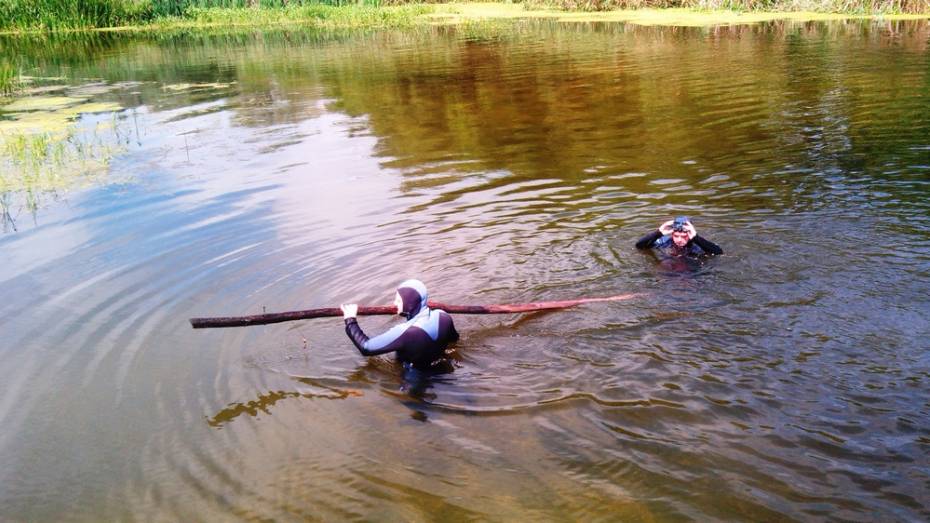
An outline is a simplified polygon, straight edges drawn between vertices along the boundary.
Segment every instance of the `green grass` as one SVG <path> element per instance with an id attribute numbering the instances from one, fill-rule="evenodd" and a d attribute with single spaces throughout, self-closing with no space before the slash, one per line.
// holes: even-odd
<path id="1" fill-rule="evenodd" d="M 31 198 L 43 193 L 65 190 L 106 175 L 111 158 L 123 149 L 126 138 L 118 113 L 121 108 L 118 104 L 110 102 L 94 102 L 87 98 L 32 94 L 0 102 L 0 110 L 5 118 L 0 121 L 0 195 L 11 193 L 24 194 Z M 26 93 L 33 87 L 26 87 L 19 95 Z"/>
<path id="2" fill-rule="evenodd" d="M 359 0 L 350 2 L 343 0 L 0 0 L 0 30 L 58 30 L 118 27 L 152 23 L 161 20 L 181 20 L 194 21 L 210 18 L 219 23 L 264 23 L 294 21 L 294 16 L 321 19 L 316 10 L 322 7 L 340 7 L 355 10 L 348 21 L 359 17 L 357 10 L 361 8 L 373 8 L 381 5 L 383 0 Z M 342 20 L 347 17 L 340 15 L 323 15 L 324 19 Z M 393 21 L 392 15 L 382 15 L 382 19 Z M 378 19 L 376 15 L 367 15 L 360 18 Z"/>
<path id="3" fill-rule="evenodd" d="M 103 131 L 97 127 L 85 132 L 77 133 L 73 129 L 64 135 L 53 133 L 18 133 L 0 136 L 0 166 L 4 167 L 0 173 L 0 193 L 22 192 L 31 194 L 64 190 L 105 174 L 114 155 L 121 150 L 119 144 L 110 135 L 114 131 Z"/>
<path id="4" fill-rule="evenodd" d="M 27 29 L 40 27 L 46 29 L 62 29 L 86 27 L 103 27 L 120 25 L 142 21 L 153 14 L 151 0 L 1 0 L 0 5 L 0 28 L 9 29 Z"/>
<path id="5" fill-rule="evenodd" d="M 21 87 L 20 74 L 17 67 L 3 59 L 0 59 L 0 97 L 10 95 L 17 91 Z"/>
<path id="6" fill-rule="evenodd" d="M 400 0 L 0 0 L 0 31 L 59 30 L 155 25 L 156 29 L 168 25 L 193 24 L 262 25 L 296 23 L 331 27 L 338 25 L 348 27 L 373 26 L 397 27 L 411 24 L 423 6 Z M 572 11 L 602 11 L 618 9 L 661 8 L 689 8 L 707 10 L 766 11 L 803 11 L 866 14 L 930 13 L 930 0 L 525 0 L 523 4 L 529 7 L 547 6 Z"/>
<path id="7" fill-rule="evenodd" d="M 207 25 L 255 25 L 262 26 L 288 24 L 294 23 L 319 27 L 401 27 L 413 25 L 418 16 L 430 12 L 431 8 L 421 4 L 412 4 L 400 6 L 382 7 L 359 5 L 336 6 L 320 4 L 310 4 L 276 8 L 263 8 L 259 9 L 247 8 L 189 8 L 179 21 Z"/>
<path id="8" fill-rule="evenodd" d="M 619 9 L 664 8 L 689 8 L 705 10 L 726 10 L 752 12 L 767 11 L 795 12 L 799 11 L 853 14 L 911 14 L 930 13 L 930 0 L 529 0 L 528 5 L 549 6 L 571 11 L 603 11 Z"/>

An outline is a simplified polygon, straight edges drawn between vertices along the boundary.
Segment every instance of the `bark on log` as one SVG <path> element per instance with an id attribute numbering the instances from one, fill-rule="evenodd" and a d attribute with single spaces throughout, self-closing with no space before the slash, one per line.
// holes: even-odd
<path id="1" fill-rule="evenodd" d="M 626 300 L 642 295 L 640 294 L 626 294 L 608 297 L 510 304 L 474 305 L 454 305 L 431 301 L 427 302 L 430 308 L 440 309 L 452 314 L 508 314 L 571 308 L 582 304 Z M 304 319 L 342 316 L 342 310 L 337 307 L 323 308 L 235 317 L 195 318 L 189 319 L 193 329 L 234 327 L 269 324 Z M 363 307 L 359 306 L 357 315 L 395 315 L 397 309 L 393 306 L 379 306 Z"/>

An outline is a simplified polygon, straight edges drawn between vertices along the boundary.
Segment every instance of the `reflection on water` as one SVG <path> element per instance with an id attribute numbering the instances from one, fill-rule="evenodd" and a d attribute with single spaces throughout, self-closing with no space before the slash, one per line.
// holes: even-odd
<path id="1" fill-rule="evenodd" d="M 5 318 L 0 339 L 0 520 L 384 519 L 895 520 L 928 520 L 929 401 L 930 215 L 926 198 L 930 168 L 930 77 L 927 23 L 858 23 L 778 24 L 712 29 L 643 28 L 611 24 L 524 23 L 489 38 L 447 27 L 400 33 L 182 35 L 3 39 L 37 77 L 65 76 L 66 90 L 105 85 L 90 101 L 117 104 L 131 143 L 110 162 L 109 175 L 120 181 L 53 198 L 0 237 L 0 313 Z M 440 302 L 507 303 L 639 292 L 637 301 L 593 304 L 562 312 L 506 316 L 460 316 L 454 372 L 414 380 L 389 358 L 361 359 L 334 318 L 241 329 L 191 331 L 186 319 L 329 306 L 344 302 L 389 303 L 398 281 L 420 277 Z M 724 247 L 725 256 L 700 261 L 665 260 L 632 244 L 667 218 L 691 215 L 700 233 Z M 394 318 L 366 317 L 365 331 L 388 329 Z"/>

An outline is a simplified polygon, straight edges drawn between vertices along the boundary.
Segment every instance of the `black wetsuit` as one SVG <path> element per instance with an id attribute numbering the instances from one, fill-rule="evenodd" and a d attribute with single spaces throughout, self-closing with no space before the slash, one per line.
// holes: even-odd
<path id="1" fill-rule="evenodd" d="M 660 231 L 656 230 L 641 238 L 636 244 L 636 248 L 640 249 L 657 248 L 667 254 L 675 256 L 680 256 L 699 257 L 705 255 L 718 255 L 723 254 L 723 250 L 716 244 L 704 238 L 699 235 L 695 235 L 683 248 L 678 248 L 672 240 L 670 235 L 663 235 Z"/>
<path id="2" fill-rule="evenodd" d="M 416 280 L 409 280 L 397 288 L 403 303 L 403 312 L 407 321 L 371 339 L 362 330 L 355 317 L 345 319 L 346 333 L 363 356 L 370 356 L 396 352 L 397 360 L 421 370 L 428 370 L 435 364 L 443 360 L 448 343 L 457 340 L 459 336 L 450 315 L 444 311 L 430 309 L 427 305 L 426 287 Z"/>

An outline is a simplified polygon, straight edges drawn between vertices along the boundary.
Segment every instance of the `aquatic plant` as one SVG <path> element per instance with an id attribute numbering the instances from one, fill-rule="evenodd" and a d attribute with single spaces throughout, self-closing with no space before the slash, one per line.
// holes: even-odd
<path id="1" fill-rule="evenodd" d="M 3 0 L 0 4 L 0 28 L 14 29 L 33 28 L 39 27 L 47 29 L 78 28 L 83 27 L 110 27 L 140 22 L 152 16 L 151 0 Z"/>
<path id="2" fill-rule="evenodd" d="M 487 41 L 498 41 L 512 38 L 521 33 L 521 30 L 525 25 L 524 21 L 519 19 L 479 19 L 477 20 L 467 20 L 457 25 L 455 33 L 461 36 L 463 39 L 475 42 Z"/>
<path id="3" fill-rule="evenodd" d="M 350 5 L 339 7 L 323 4 L 289 5 L 289 6 L 273 9 L 233 8 L 191 8 L 186 11 L 184 20 L 198 24 L 235 25 L 273 25 L 298 23 L 302 25 L 342 27 L 400 27 L 412 25 L 418 16 L 430 12 L 430 7 L 418 4 L 414 4 L 392 7 L 377 7 L 361 5 Z"/>
<path id="4" fill-rule="evenodd" d="M 10 95 L 21 87 L 21 76 L 17 67 L 14 66 L 5 60 L 0 60 L 0 96 Z"/>
<path id="5" fill-rule="evenodd" d="M 0 136 L 0 219 L 4 232 L 17 229 L 12 210 L 15 206 L 34 214 L 46 199 L 58 197 L 63 192 L 98 181 L 106 175 L 111 159 L 122 150 L 119 140 L 112 140 L 108 133 L 109 124 L 99 125 L 79 133 L 73 128 L 63 135 L 56 133 L 23 133 Z"/>
<path id="6" fill-rule="evenodd" d="M 43 29 L 48 30 L 113 27 L 159 22 L 163 24 L 166 20 L 194 22 L 212 20 L 216 23 L 239 23 L 260 24 L 291 22 L 312 19 L 344 21 L 352 25 L 366 25 L 376 21 L 394 23 L 398 18 L 405 19 L 426 9 L 422 7 L 412 9 L 409 4 L 403 9 L 388 8 L 382 12 L 369 10 L 382 5 L 382 0 L 360 0 L 356 1 L 334 0 L 3 0 L 0 4 L 0 29 L 15 30 Z M 325 10 L 338 6 L 346 11 L 340 12 Z"/>
<path id="7" fill-rule="evenodd" d="M 0 213 L 4 229 L 15 228 L 10 210 L 15 201 L 21 207 L 34 212 L 44 198 L 98 179 L 107 173 L 110 160 L 123 149 L 124 138 L 120 136 L 119 121 L 114 111 L 121 108 L 116 104 L 90 102 L 87 98 L 59 96 L 26 96 L 0 107 L 7 119 L 0 121 L 0 199 L 3 203 Z M 111 119 L 97 117 L 90 121 L 83 121 L 79 115 L 113 112 Z"/>
<path id="8" fill-rule="evenodd" d="M 70 131 L 64 135 L 52 133 L 21 133 L 0 137 L 0 163 L 3 167 L 0 177 L 0 193 L 20 191 L 34 192 L 61 190 L 76 185 L 92 176 L 102 174 L 119 148 L 118 143 L 102 136 L 106 126 L 99 125 L 85 132 Z"/>
<path id="9" fill-rule="evenodd" d="M 431 6 L 403 0 L 1 0 L 0 5 L 0 30 L 48 30 L 81 29 L 125 26 L 159 29 L 169 26 L 193 24 L 262 26 L 299 23 L 321 27 L 398 27 L 411 25 L 418 16 L 433 10 Z M 528 11 L 553 8 L 565 11 L 608 11 L 622 9 L 686 8 L 705 11 L 712 10 L 747 12 L 806 12 L 886 15 L 891 14 L 930 13 L 930 0 L 523 0 Z M 445 4 L 443 9 L 451 13 L 457 4 Z M 514 4 L 481 4 L 493 6 L 510 6 Z"/>

